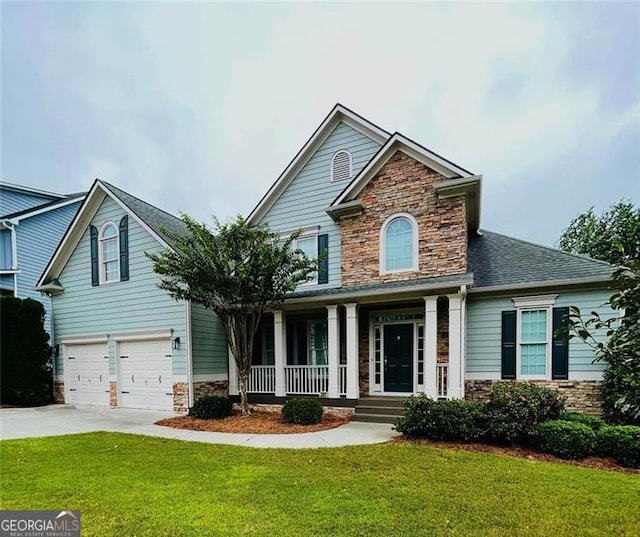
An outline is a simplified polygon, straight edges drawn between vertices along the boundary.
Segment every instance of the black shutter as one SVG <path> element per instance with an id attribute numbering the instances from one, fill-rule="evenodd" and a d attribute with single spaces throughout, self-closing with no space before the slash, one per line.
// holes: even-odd
<path id="1" fill-rule="evenodd" d="M 91 225 L 90 228 L 90 241 L 91 263 L 91 270 L 92 286 L 99 286 L 99 271 L 98 248 L 98 231 L 95 226 Z"/>
<path id="2" fill-rule="evenodd" d="M 502 311 L 502 345 L 501 376 L 502 379 L 516 379 L 516 330 L 517 316 L 516 311 Z"/>
<path id="3" fill-rule="evenodd" d="M 569 350 L 567 335 L 563 329 L 566 329 L 569 312 L 569 307 L 553 308 L 553 317 L 552 328 L 553 332 L 552 345 L 552 379 L 556 380 L 568 380 L 568 348 Z"/>
<path id="4" fill-rule="evenodd" d="M 128 217 L 126 214 L 121 220 L 119 226 L 120 267 L 120 281 L 127 281 L 129 278 L 129 266 L 128 243 Z"/>
<path id="5" fill-rule="evenodd" d="M 322 234 L 318 236 L 318 284 L 324 284 L 328 283 L 328 234 Z"/>

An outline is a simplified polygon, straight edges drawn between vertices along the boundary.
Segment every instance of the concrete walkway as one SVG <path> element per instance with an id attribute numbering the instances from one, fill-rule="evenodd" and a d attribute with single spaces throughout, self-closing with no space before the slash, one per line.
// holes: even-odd
<path id="1" fill-rule="evenodd" d="M 175 415 L 165 412 L 119 409 L 111 409 L 87 406 L 53 405 L 40 408 L 0 409 L 0 440 L 62 435 L 101 431 L 117 432 L 137 434 L 189 441 L 263 448 L 307 448 L 334 447 L 382 443 L 397 435 L 391 425 L 354 422 L 336 428 L 323 431 L 297 434 L 273 434 L 269 435 L 222 433 L 182 430 L 154 425 L 154 421 Z"/>

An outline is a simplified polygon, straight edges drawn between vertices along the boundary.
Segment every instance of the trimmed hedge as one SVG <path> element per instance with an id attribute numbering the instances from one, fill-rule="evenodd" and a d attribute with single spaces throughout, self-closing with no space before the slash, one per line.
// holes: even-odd
<path id="1" fill-rule="evenodd" d="M 403 415 L 397 422 L 396 428 L 399 432 L 411 436 L 419 436 L 437 440 L 454 440 L 471 441 L 479 439 L 483 433 L 483 426 L 482 404 L 463 400 L 447 400 L 435 401 L 423 395 L 409 397 L 403 401 L 404 410 Z"/>
<path id="2" fill-rule="evenodd" d="M 223 419 L 230 415 L 232 410 L 233 404 L 231 400 L 225 397 L 215 396 L 205 396 L 195 401 L 193 406 L 189 410 L 189 415 L 196 418 L 203 419 Z"/>
<path id="3" fill-rule="evenodd" d="M 530 442 L 534 437 L 538 424 L 546 421 L 558 419 L 564 411 L 564 405 L 566 398 L 554 390 L 529 383 L 511 382 L 495 384 L 489 395 L 489 399 L 484 408 L 487 428 L 486 437 L 488 441 L 525 444 Z"/>
<path id="4" fill-rule="evenodd" d="M 536 446 L 540 451 L 552 454 L 564 459 L 581 459 L 594 454 L 596 449 L 596 435 L 592 428 L 582 423 L 575 421 L 551 420 L 538 425 L 535 436 Z"/>
<path id="5" fill-rule="evenodd" d="M 596 432 L 606 425 L 605 421 L 600 418 L 584 414 L 577 412 L 569 412 L 562 414 L 560 419 L 564 421 L 568 421 L 581 423 L 589 427 Z"/>
<path id="6" fill-rule="evenodd" d="M 294 398 L 289 400 L 283 405 L 281 413 L 283 422 L 304 425 L 310 425 L 319 423 L 323 414 L 323 409 L 322 405 L 317 399 L 299 398 Z"/>
<path id="7" fill-rule="evenodd" d="M 598 453 L 605 457 L 611 457 L 619 463 L 634 468 L 640 468 L 640 427 L 631 425 L 609 426 L 605 425 L 597 432 L 597 443 Z"/>

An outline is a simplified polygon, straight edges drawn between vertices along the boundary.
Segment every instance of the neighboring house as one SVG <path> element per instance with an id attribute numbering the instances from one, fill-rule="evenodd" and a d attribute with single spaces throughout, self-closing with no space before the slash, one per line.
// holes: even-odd
<path id="1" fill-rule="evenodd" d="M 482 178 L 398 133 L 390 134 L 344 107 L 337 104 L 248 217 L 251 224 L 267 223 L 281 233 L 303 229 L 296 245 L 313 257 L 325 250 L 326 255 L 314 280 L 303 286 L 263 323 L 256 347 L 250 385 L 256 401 L 273 402 L 292 394 L 316 394 L 327 398 L 330 404 L 354 404 L 356 399 L 424 393 L 434 397 L 482 399 L 496 380 L 526 380 L 558 388 L 569 397 L 569 407 L 597 412 L 603 365 L 594 363 L 590 348 L 574 339 L 568 344 L 555 335 L 571 305 L 610 316 L 613 312 L 604 307 L 612 269 L 611 265 L 480 229 Z M 234 365 L 231 361 L 230 393 L 238 393 Z"/>
<path id="2" fill-rule="evenodd" d="M 226 392 L 228 355 L 222 325 L 214 314 L 197 305 L 175 301 L 156 285 L 159 281 L 145 252 L 157 252 L 174 246 L 162 233 L 162 228 L 175 232 L 184 231 L 183 223 L 175 217 L 142 201 L 103 181 L 96 180 L 40 279 L 37 289 L 52 296 L 54 311 L 56 400 L 60 402 L 130 408 L 185 411 L 196 395 Z"/>
<path id="3" fill-rule="evenodd" d="M 21 298 L 33 298 L 43 303 L 46 312 L 45 329 L 52 336 L 50 299 L 38 292 L 35 288 L 37 281 L 81 203 L 85 193 L 63 194 L 43 191 L 20 185 L 0 182 L 0 293 L 12 295 Z"/>

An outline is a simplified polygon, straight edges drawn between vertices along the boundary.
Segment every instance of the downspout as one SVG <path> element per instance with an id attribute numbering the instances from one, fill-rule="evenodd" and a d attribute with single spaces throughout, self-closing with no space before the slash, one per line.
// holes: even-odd
<path id="1" fill-rule="evenodd" d="M 194 403 L 194 392 L 192 358 L 192 335 L 191 316 L 192 310 L 191 305 L 191 301 L 187 300 L 185 302 L 185 328 L 187 341 L 186 354 L 187 381 L 188 389 L 188 407 L 191 408 Z"/>
<path id="2" fill-rule="evenodd" d="M 465 399 L 465 386 L 466 380 L 465 378 L 466 370 L 466 308 L 467 286 L 463 284 L 460 289 L 461 301 L 461 322 L 460 331 L 461 329 L 460 338 L 461 352 L 462 354 L 460 362 L 461 372 L 460 376 L 461 382 L 460 391 L 461 399 Z"/>

